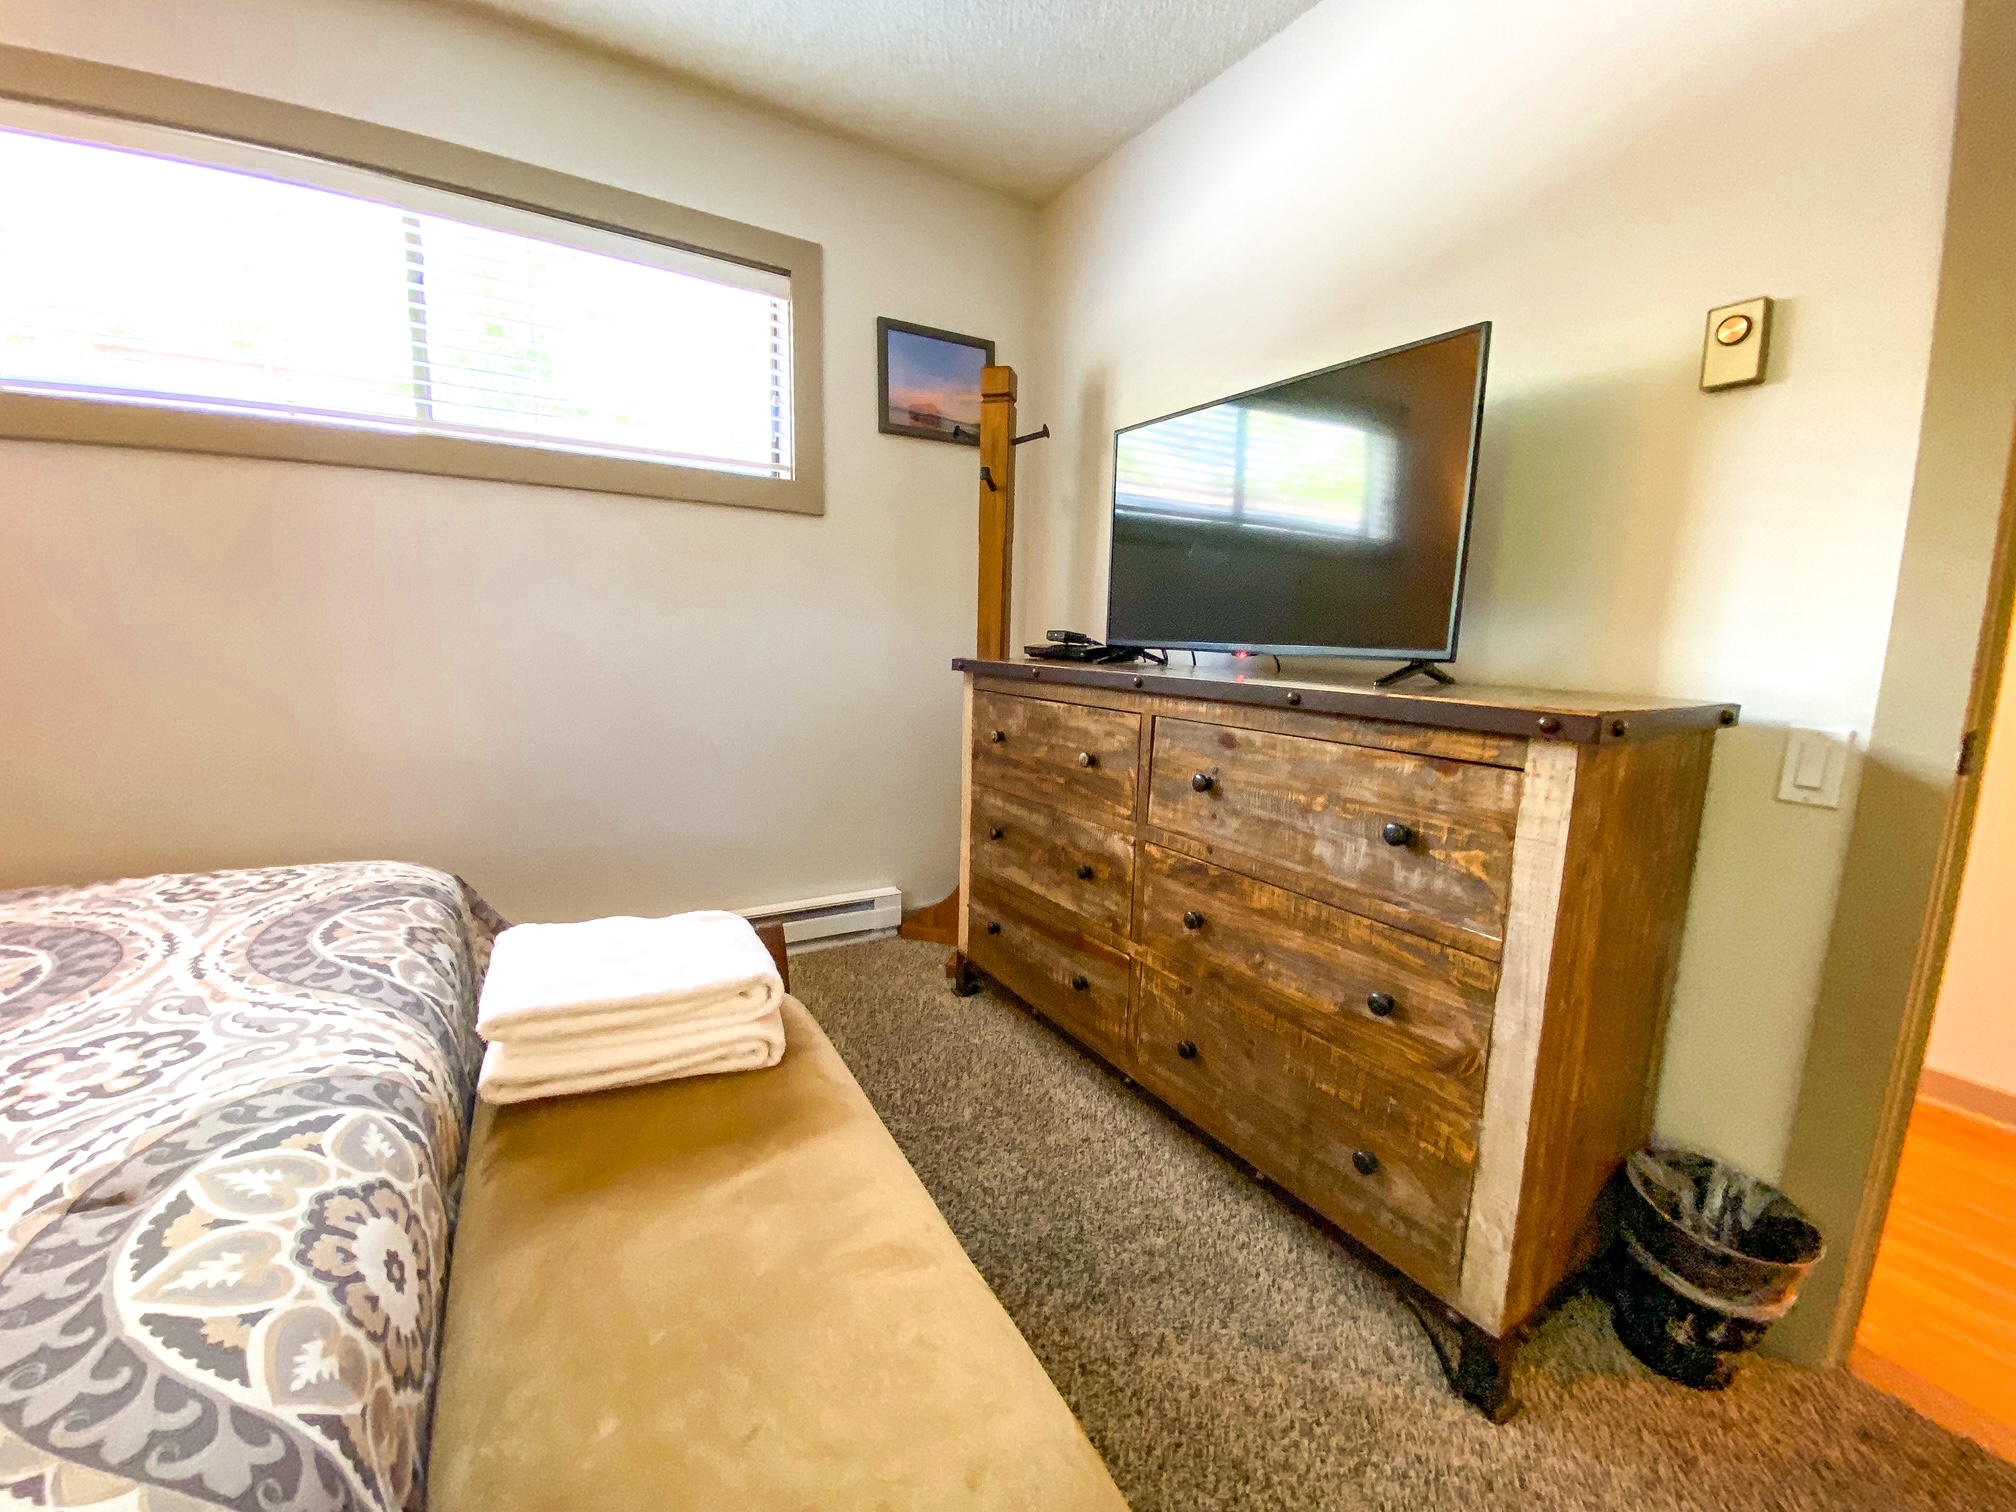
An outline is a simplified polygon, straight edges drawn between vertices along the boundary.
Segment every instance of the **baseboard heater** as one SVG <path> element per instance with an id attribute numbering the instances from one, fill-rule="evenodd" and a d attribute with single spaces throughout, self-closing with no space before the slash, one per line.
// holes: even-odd
<path id="1" fill-rule="evenodd" d="M 894 936 L 902 916 L 902 892 L 896 887 L 884 887 L 739 910 L 752 924 L 781 924 L 788 945 L 795 950 L 814 950 Z"/>

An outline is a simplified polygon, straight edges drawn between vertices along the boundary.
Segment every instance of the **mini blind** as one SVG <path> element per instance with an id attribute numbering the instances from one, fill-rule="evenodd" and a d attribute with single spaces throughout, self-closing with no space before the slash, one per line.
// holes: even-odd
<path id="1" fill-rule="evenodd" d="M 184 132 L 0 100 L 0 390 L 465 438 L 788 480 L 794 468 L 790 273 L 330 162 Z"/>

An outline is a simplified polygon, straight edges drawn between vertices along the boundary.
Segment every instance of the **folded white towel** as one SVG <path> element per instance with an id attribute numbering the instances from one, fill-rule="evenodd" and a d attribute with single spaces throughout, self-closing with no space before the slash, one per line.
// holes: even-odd
<path id="1" fill-rule="evenodd" d="M 656 919 L 617 917 L 572 924 L 526 924 L 505 930 L 496 940 L 479 1001 L 478 1032 L 486 1041 L 517 1043 L 576 1037 L 587 1033 L 626 1032 L 725 1013 L 753 1021 L 774 1012 L 783 995 L 782 981 L 766 948 L 745 919 L 729 912 L 703 911 Z"/>
<path id="2" fill-rule="evenodd" d="M 479 1001 L 478 1033 L 489 1042 L 479 1075 L 478 1094 L 488 1102 L 506 1103 L 683 1077 L 773 1066 L 783 1056 L 782 981 L 767 949 L 743 917 L 722 912 L 698 912 L 658 919 L 619 917 L 574 924 L 517 926 L 498 935 Z"/>
<path id="3" fill-rule="evenodd" d="M 651 1028 L 531 1041 L 494 1041 L 487 1047 L 479 1076 L 479 1095 L 487 1102 L 503 1104 L 687 1077 L 762 1069 L 777 1064 L 786 1047 L 779 999 L 758 1016 L 720 1015 Z"/>

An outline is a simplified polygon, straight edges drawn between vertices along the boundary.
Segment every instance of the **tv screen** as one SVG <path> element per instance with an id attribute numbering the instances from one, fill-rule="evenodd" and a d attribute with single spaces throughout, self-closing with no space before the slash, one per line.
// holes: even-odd
<path id="1" fill-rule="evenodd" d="M 1107 640 L 1153 647 L 1447 659 L 1454 656 L 1490 327 L 1484 323 L 1135 426 L 1117 432 Z"/>

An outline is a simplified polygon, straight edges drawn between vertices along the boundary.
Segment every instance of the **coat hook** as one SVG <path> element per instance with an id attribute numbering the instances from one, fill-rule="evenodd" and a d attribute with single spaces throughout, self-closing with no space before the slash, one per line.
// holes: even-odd
<path id="1" fill-rule="evenodd" d="M 990 493 L 998 490 L 998 486 L 991 474 L 990 467 L 982 466 L 980 470 L 980 480 Z"/>
<path id="2" fill-rule="evenodd" d="M 1030 441 L 1049 438 L 1051 433 L 1046 422 L 1039 430 L 1013 438 L 1011 444 L 1017 446 Z"/>

